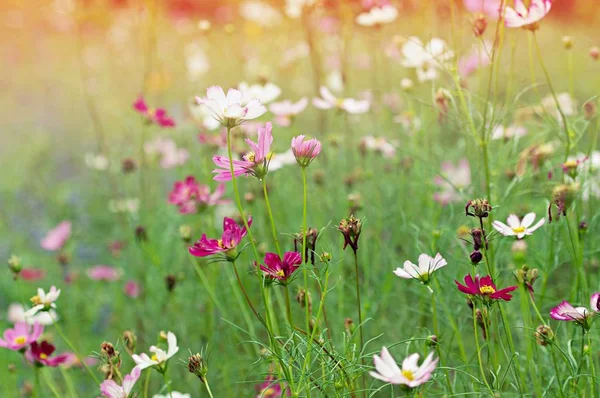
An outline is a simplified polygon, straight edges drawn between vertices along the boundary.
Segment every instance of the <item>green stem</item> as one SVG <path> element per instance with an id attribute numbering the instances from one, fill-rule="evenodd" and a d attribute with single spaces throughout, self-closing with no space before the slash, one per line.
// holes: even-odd
<path id="1" fill-rule="evenodd" d="M 288 285 L 285 285 L 284 288 L 285 301 L 286 309 L 286 314 L 288 322 L 291 328 L 294 329 L 294 324 L 292 315 L 290 298 L 289 289 Z"/>
<path id="2" fill-rule="evenodd" d="M 205 376 L 203 379 L 203 382 L 206 388 L 208 394 L 210 398 L 214 398 L 207 379 Z"/>
<path id="3" fill-rule="evenodd" d="M 550 346 L 550 353 L 555 371 L 556 376 L 559 387 L 560 396 L 564 398 L 563 386 L 560 375 L 560 370 L 559 370 L 554 351 Z"/>
<path id="4" fill-rule="evenodd" d="M 282 253 L 280 247 L 276 228 L 275 223 L 272 212 L 269 199 L 267 187 L 265 178 L 262 182 L 265 201 L 271 225 L 271 230 L 273 237 L 274 242 L 276 247 L 277 253 L 281 259 Z"/>
<path id="5" fill-rule="evenodd" d="M 56 390 L 56 388 L 52 382 L 47 376 L 45 372 L 43 372 L 40 368 L 39 372 L 40 372 L 45 383 L 49 388 L 54 396 L 58 398 L 61 398 L 62 395 Z"/>
<path id="6" fill-rule="evenodd" d="M 34 370 L 35 380 L 34 384 L 33 397 L 36 398 L 40 398 L 41 396 L 40 392 L 41 390 L 40 384 L 39 377 L 40 368 L 38 366 L 34 365 Z"/>
<path id="7" fill-rule="evenodd" d="M 591 383 L 590 384 L 591 392 L 590 397 L 594 397 L 595 395 L 594 386 L 596 382 L 595 366 L 594 361 L 594 352 L 592 348 L 592 343 L 591 336 L 588 332 L 588 345 L 589 357 L 590 369 L 592 377 Z"/>
<path id="8" fill-rule="evenodd" d="M 169 398 L 172 398 L 172 387 L 167 375 L 167 371 L 166 368 L 164 372 L 162 372 L 164 382 L 167 387 L 168 395 Z"/>
<path id="9" fill-rule="evenodd" d="M 492 396 L 494 396 L 494 392 L 487 380 L 486 374 L 484 369 L 483 362 L 481 354 L 481 348 L 479 342 L 477 323 L 476 309 L 473 305 L 473 328 L 476 348 L 479 367 L 481 376 L 486 386 L 489 390 Z"/>
<path id="10" fill-rule="evenodd" d="M 144 384 L 144 390 L 143 394 L 144 398 L 148 398 L 149 383 L 150 381 L 151 371 L 149 370 L 147 370 L 146 378 Z"/>
<path id="11" fill-rule="evenodd" d="M 61 327 L 60 327 L 58 322 L 55 322 L 54 325 L 57 331 L 61 337 L 77 357 L 79 361 L 86 370 L 98 385 L 101 383 L 97 377 L 87 365 L 84 358 L 80 355 L 74 346 L 70 341 L 64 334 Z"/>
<path id="12" fill-rule="evenodd" d="M 305 294 L 305 322 L 307 334 L 311 336 L 310 321 L 310 311 L 308 303 L 309 293 L 308 271 L 307 267 L 306 248 L 307 222 L 307 184 L 306 167 L 301 167 L 303 187 L 303 216 L 302 239 L 302 256 L 303 274 Z M 310 337 L 307 341 L 307 350 L 304 367 L 310 367 L 310 362 L 312 347 L 312 340 Z M 310 397 L 310 384 L 307 384 L 307 397 Z"/>
<path id="13" fill-rule="evenodd" d="M 354 255 L 355 277 L 355 284 L 357 305 L 359 328 L 360 344 L 360 348 L 359 353 L 361 357 L 361 365 L 365 367 L 364 358 L 362 355 L 362 350 L 364 349 L 363 326 L 362 308 L 361 301 L 360 291 L 359 272 L 359 267 L 358 263 L 357 250 L 353 250 Z M 365 374 L 366 373 L 362 372 L 363 392 L 363 396 L 366 396 L 366 381 Z"/>

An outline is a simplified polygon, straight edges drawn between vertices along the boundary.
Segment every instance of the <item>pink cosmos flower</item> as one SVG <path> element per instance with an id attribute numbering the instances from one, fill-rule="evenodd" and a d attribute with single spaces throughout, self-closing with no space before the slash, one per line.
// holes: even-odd
<path id="1" fill-rule="evenodd" d="M 280 383 L 275 379 L 275 375 L 268 375 L 263 383 L 256 385 L 256 390 L 258 394 L 255 398 L 280 398 L 284 395 Z M 290 396 L 290 391 L 286 389 L 286 395 Z"/>
<path id="2" fill-rule="evenodd" d="M 483 42 L 483 45 L 477 45 L 465 56 L 458 59 L 458 72 L 461 79 L 465 79 L 474 73 L 479 69 L 483 68 L 491 64 L 490 51 L 491 53 L 492 43 L 487 42 Z"/>
<path id="3" fill-rule="evenodd" d="M 208 239 L 204 233 L 201 238 L 201 239 L 194 243 L 189 249 L 190 254 L 197 257 L 204 257 L 216 254 L 223 253 L 229 261 L 237 258 L 237 253 L 236 249 L 238 245 L 247 233 L 245 226 L 240 226 L 231 218 L 225 217 L 223 223 L 223 233 L 220 239 Z M 248 226 L 251 226 L 252 222 L 252 217 L 248 217 Z"/>
<path id="4" fill-rule="evenodd" d="M 155 109 L 148 107 L 143 97 L 139 96 L 137 100 L 133 103 L 134 110 L 146 117 L 147 123 L 154 123 L 162 127 L 168 128 L 176 126 L 174 120 L 168 116 L 167 111 L 163 108 L 159 108 Z"/>
<path id="5" fill-rule="evenodd" d="M 140 292 L 140 287 L 139 285 L 136 281 L 130 280 L 128 281 L 127 281 L 124 287 L 124 291 L 126 295 L 132 298 L 136 298 L 139 296 Z"/>
<path id="6" fill-rule="evenodd" d="M 98 281 L 104 281 L 111 282 L 116 281 L 120 279 L 121 273 L 116 269 L 110 266 L 104 265 L 96 265 L 87 270 L 87 275 L 92 279 Z"/>
<path id="7" fill-rule="evenodd" d="M 363 100 L 358 100 L 350 98 L 336 98 L 327 87 L 321 85 L 320 90 L 321 98 L 313 98 L 312 103 L 316 108 L 325 110 L 334 108 L 345 111 L 352 114 L 359 114 L 367 112 L 370 107 L 370 102 Z"/>
<path id="8" fill-rule="evenodd" d="M 485 303 L 489 303 L 489 300 L 499 300 L 510 301 L 513 297 L 509 293 L 517 289 L 517 286 L 512 286 L 499 290 L 498 291 L 490 276 L 485 276 L 481 278 L 476 274 L 474 281 L 470 274 L 464 277 L 465 286 L 454 280 L 460 292 L 482 299 Z"/>
<path id="9" fill-rule="evenodd" d="M 122 386 L 120 386 L 113 380 L 105 380 L 100 386 L 100 390 L 103 396 L 109 398 L 128 398 L 133 388 L 140 376 L 141 372 L 141 368 L 137 366 L 133 368 L 130 374 L 124 376 Z"/>
<path id="10" fill-rule="evenodd" d="M 402 363 L 402 368 L 399 368 L 394 359 L 389 352 L 386 347 L 383 347 L 380 356 L 374 354 L 374 363 L 376 370 L 368 373 L 373 377 L 388 383 L 405 385 L 410 388 L 415 388 L 427 382 L 430 378 L 440 358 L 433 359 L 433 351 L 429 354 L 420 366 L 418 366 L 419 354 L 415 353 L 406 357 Z"/>
<path id="11" fill-rule="evenodd" d="M 561 321 L 571 321 L 576 322 L 587 330 L 591 325 L 591 321 L 593 320 L 594 316 L 600 313 L 600 293 L 596 292 L 590 297 L 590 309 L 583 307 L 573 307 L 568 301 L 563 301 L 557 306 L 551 309 L 550 315 L 553 319 Z"/>
<path id="12" fill-rule="evenodd" d="M 41 240 L 40 244 L 43 249 L 50 251 L 56 251 L 61 249 L 69 238 L 71 234 L 71 222 L 67 221 L 63 221 L 57 226 L 53 229 L 48 232 L 45 237 Z"/>
<path id="13" fill-rule="evenodd" d="M 515 6 L 514 8 L 506 6 L 505 11 L 505 26 L 511 28 L 521 27 L 532 30 L 537 29 L 539 21 L 545 17 L 549 12 L 551 8 L 552 2 L 551 0 L 531 0 L 529 8 L 526 7 L 522 0 L 515 0 Z"/>
<path id="14" fill-rule="evenodd" d="M 434 181 L 436 185 L 442 188 L 442 191 L 434 193 L 433 199 L 442 205 L 446 205 L 450 203 L 463 200 L 461 195 L 459 193 L 471 184 L 471 172 L 469 163 L 467 159 L 461 159 L 456 166 L 449 162 L 442 163 L 441 171 L 442 170 L 441 176 L 436 177 Z"/>
<path id="15" fill-rule="evenodd" d="M 532 226 L 533 222 L 535 221 L 536 215 L 535 213 L 529 213 L 521 220 L 514 214 L 509 215 L 507 219 L 507 225 L 497 220 L 493 222 L 493 227 L 504 236 L 516 236 L 518 240 L 528 235 L 532 235 L 534 231 L 541 227 L 545 222 L 545 218 L 540 219 L 536 224 Z"/>
<path id="16" fill-rule="evenodd" d="M 183 181 L 179 181 L 175 182 L 173 189 L 169 195 L 168 199 L 168 203 L 178 206 L 180 214 L 190 214 L 197 213 L 200 208 L 209 207 L 217 205 L 229 203 L 229 201 L 221 199 L 225 191 L 225 185 L 220 184 L 212 195 L 208 186 L 198 184 L 194 176 L 189 176 Z"/>
<path id="17" fill-rule="evenodd" d="M 305 96 L 298 101 L 294 103 L 288 100 L 283 101 L 274 103 L 269 106 L 270 111 L 275 115 L 275 122 L 280 126 L 286 127 L 291 125 L 293 118 L 299 114 L 304 111 L 308 103 L 308 99 Z"/>
<path id="18" fill-rule="evenodd" d="M 38 281 L 45 278 L 46 274 L 46 271 L 41 269 L 33 268 L 24 268 L 20 271 L 19 276 L 20 278 L 27 281 Z"/>
<path id="19" fill-rule="evenodd" d="M 58 355 L 52 358 L 51 357 L 55 350 L 54 346 L 46 341 L 42 341 L 41 343 L 33 342 L 25 353 L 25 358 L 31 363 L 35 365 L 41 366 L 56 367 L 66 361 L 68 357 L 68 354 L 64 354 Z"/>
<path id="20" fill-rule="evenodd" d="M 264 265 L 255 263 L 255 266 L 257 266 L 264 272 L 266 276 L 272 280 L 278 280 L 280 283 L 285 284 L 289 283 L 290 279 L 299 266 L 302 262 L 302 258 L 300 254 L 296 252 L 286 252 L 282 261 L 278 254 L 272 253 L 266 253 L 264 260 Z"/>
<path id="21" fill-rule="evenodd" d="M 205 98 L 196 97 L 196 102 L 205 106 L 210 110 L 215 118 L 225 127 L 232 128 L 242 123 L 247 120 L 251 120 L 259 117 L 267 111 L 266 107 L 257 99 L 252 99 L 246 103 L 243 103 L 243 95 L 242 91 L 235 89 L 229 89 L 226 96 L 221 86 L 212 86 L 207 89 L 207 94 Z"/>
<path id="22" fill-rule="evenodd" d="M 467 11 L 473 13 L 482 13 L 489 17 L 497 20 L 500 14 L 501 0 L 463 0 L 463 2 Z"/>
<path id="23" fill-rule="evenodd" d="M 321 151 L 322 147 L 321 143 L 315 138 L 305 141 L 305 135 L 300 135 L 293 138 L 291 142 L 291 148 L 296 159 L 298 164 L 302 167 L 306 167 L 318 156 Z"/>
<path id="24" fill-rule="evenodd" d="M 264 127 L 259 127 L 258 132 L 258 144 L 249 139 L 244 140 L 251 147 L 252 151 L 245 155 L 242 160 L 233 160 L 234 175 L 237 177 L 243 175 L 252 175 L 260 179 L 264 178 L 268 171 L 269 162 L 271 157 L 270 149 L 273 141 L 272 130 L 272 125 L 269 121 Z M 217 181 L 228 181 L 232 179 L 230 164 L 230 159 L 222 156 L 214 156 L 213 161 L 218 168 L 212 171 L 217 175 L 213 179 Z"/>
<path id="25" fill-rule="evenodd" d="M 32 326 L 23 321 L 18 321 L 12 329 L 6 329 L 3 335 L 3 338 L 0 338 L 0 347 L 11 349 L 9 350 L 19 351 L 24 349 L 40 337 L 44 330 L 44 326 L 36 321 Z"/>
<path id="26" fill-rule="evenodd" d="M 66 360 L 62 363 L 63 368 L 69 368 L 76 367 L 80 368 L 84 367 L 82 363 L 74 352 L 65 352 Z M 87 366 L 92 366 L 96 365 L 99 361 L 98 359 L 93 357 L 88 356 L 82 359 Z"/>

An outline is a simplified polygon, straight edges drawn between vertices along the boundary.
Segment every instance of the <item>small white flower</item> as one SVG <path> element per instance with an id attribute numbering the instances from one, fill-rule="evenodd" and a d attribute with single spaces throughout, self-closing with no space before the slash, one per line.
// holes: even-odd
<path id="1" fill-rule="evenodd" d="M 521 221 L 516 215 L 512 214 L 507 218 L 507 224 L 497 221 L 493 221 L 493 227 L 504 236 L 516 236 L 519 240 L 525 236 L 530 235 L 545 223 L 545 218 L 540 219 L 536 224 L 532 226 L 536 218 L 536 214 L 532 212 L 527 214 Z"/>
<path id="2" fill-rule="evenodd" d="M 196 102 L 205 106 L 210 110 L 215 118 L 225 127 L 235 127 L 244 121 L 257 118 L 264 114 L 267 110 L 265 106 L 257 99 L 252 99 L 247 102 L 243 102 L 243 92 L 236 89 L 229 89 L 226 96 L 221 86 L 212 86 L 207 89 L 207 94 L 205 98 L 196 97 Z"/>
<path id="3" fill-rule="evenodd" d="M 369 101 L 363 100 L 358 100 L 351 98 L 336 98 L 327 87 L 321 85 L 320 90 L 321 98 L 313 98 L 313 105 L 319 109 L 330 109 L 335 108 L 340 109 L 352 114 L 358 114 L 367 112 L 370 107 Z"/>
<path id="4" fill-rule="evenodd" d="M 191 396 L 190 394 L 186 394 L 175 391 L 173 391 L 166 395 L 162 395 L 158 394 L 153 395 L 153 398 L 191 398 Z"/>
<path id="5" fill-rule="evenodd" d="M 179 348 L 177 345 L 177 340 L 176 336 L 171 332 L 167 332 L 167 338 L 168 348 L 166 352 L 163 350 L 155 346 L 151 346 L 149 351 L 154 355 L 150 356 L 145 353 L 140 354 L 142 355 L 133 354 L 132 357 L 138 367 L 142 370 L 152 366 L 165 364 L 164 363 L 178 352 Z"/>
<path id="6" fill-rule="evenodd" d="M 26 322 L 30 325 L 37 323 L 44 325 L 50 325 L 59 319 L 55 311 L 51 309 L 51 310 L 43 312 L 39 312 L 32 316 L 25 316 L 26 311 L 22 304 L 15 303 L 11 303 L 7 311 L 7 318 L 9 322 L 13 323 L 22 322 Z"/>
<path id="7" fill-rule="evenodd" d="M 447 44 L 442 40 L 438 38 L 433 38 L 425 45 L 416 37 L 410 37 L 404 45 L 402 49 L 402 63 L 404 67 L 416 69 L 418 79 L 422 82 L 438 79 L 439 74 L 438 69 L 442 68 L 445 62 L 454 57 L 454 53 L 448 49 Z"/>
<path id="8" fill-rule="evenodd" d="M 430 275 L 435 271 L 447 265 L 447 261 L 442 257 L 440 253 L 437 253 L 434 258 L 426 254 L 421 254 L 418 259 L 418 266 L 408 260 L 403 263 L 403 268 L 398 268 L 392 272 L 400 277 L 407 279 L 416 279 L 426 284 L 430 281 Z"/>
<path id="9" fill-rule="evenodd" d="M 357 16 L 356 20 L 357 24 L 367 27 L 378 26 L 390 23 L 397 19 L 398 14 L 398 10 L 394 7 L 390 5 L 385 5 L 382 7 L 375 7 L 371 8 L 368 12 L 364 12 Z"/>
<path id="10" fill-rule="evenodd" d="M 86 153 L 84 157 L 85 162 L 87 166 L 91 169 L 102 171 L 107 170 L 109 166 L 109 161 L 104 155 L 100 154 L 96 155 L 92 153 Z"/>
<path id="11" fill-rule="evenodd" d="M 34 305 L 33 307 L 24 313 L 24 317 L 30 317 L 36 315 L 40 311 L 46 311 L 57 308 L 55 302 L 58 298 L 60 296 L 61 290 L 56 288 L 55 286 L 51 286 L 51 287 L 47 294 L 43 289 L 39 288 L 37 290 L 37 295 L 31 298 L 31 300 Z"/>
<path id="12" fill-rule="evenodd" d="M 402 368 L 399 368 L 394 359 L 390 354 L 386 347 L 383 347 L 380 356 L 374 354 L 374 363 L 376 370 L 368 373 L 375 378 L 393 384 L 401 384 L 413 388 L 426 383 L 431 377 L 432 373 L 435 369 L 439 358 L 433 359 L 433 351 L 429 354 L 419 367 L 418 364 L 419 354 L 415 353 L 406 357 L 402 363 Z"/>
<path id="13" fill-rule="evenodd" d="M 281 89 L 273 83 L 269 82 L 264 85 L 256 84 L 250 85 L 245 82 L 239 84 L 238 88 L 243 94 L 242 99 L 242 103 L 249 103 L 253 99 L 258 99 L 261 103 L 265 105 L 273 101 L 279 97 L 281 93 Z"/>

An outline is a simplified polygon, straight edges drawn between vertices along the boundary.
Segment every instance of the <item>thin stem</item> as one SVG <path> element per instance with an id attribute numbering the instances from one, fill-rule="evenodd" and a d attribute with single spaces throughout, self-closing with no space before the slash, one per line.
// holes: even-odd
<path id="1" fill-rule="evenodd" d="M 560 373 L 556 359 L 554 351 L 550 346 L 550 353 L 555 371 L 556 377 L 558 382 L 560 395 L 564 398 L 564 394 L 562 386 L 563 386 L 560 375 Z"/>
<path id="2" fill-rule="evenodd" d="M 40 369 L 39 371 L 45 383 L 49 388 L 55 397 L 60 398 L 61 398 L 62 395 L 56 390 L 56 388 L 49 378 L 47 376 L 45 372 L 44 372 Z"/>
<path id="3" fill-rule="evenodd" d="M 353 250 L 354 255 L 355 275 L 355 283 L 357 306 L 359 327 L 360 345 L 360 349 L 359 351 L 362 355 L 362 351 L 364 347 L 363 328 L 363 322 L 361 300 L 360 292 L 359 273 L 359 268 L 358 263 L 357 250 Z M 366 396 L 366 381 L 365 374 L 363 371 L 362 375 L 363 387 L 363 396 Z M 361 364 L 364 368 L 365 364 L 364 361 L 364 357 L 361 355 Z"/>
<path id="4" fill-rule="evenodd" d="M 100 382 L 96 375 L 91 370 L 86 363 L 84 358 L 78 353 L 78 351 L 70 341 L 64 334 L 61 327 L 60 327 L 58 322 L 55 322 L 54 325 L 57 331 L 61 337 L 73 352 L 76 356 L 79 361 L 86 370 L 94 380 L 96 384 L 100 384 Z"/>
<path id="5" fill-rule="evenodd" d="M 592 343 L 591 336 L 588 332 L 588 345 L 589 359 L 590 369 L 592 377 L 591 383 L 590 384 L 591 392 L 590 397 L 594 397 L 595 396 L 594 385 L 596 382 L 595 366 L 594 361 L 594 352 L 592 348 Z"/>
<path id="6" fill-rule="evenodd" d="M 286 313 L 287 319 L 289 324 L 292 329 L 294 328 L 293 318 L 292 315 L 290 298 L 289 289 L 288 285 L 285 285 L 284 288 L 285 301 L 286 309 Z"/>
<path id="7" fill-rule="evenodd" d="M 41 388 L 40 386 L 39 375 L 40 369 L 39 367 L 34 365 L 34 370 L 35 380 L 34 385 L 33 396 L 34 398 L 38 398 L 41 396 L 40 392 Z"/>
<path id="8" fill-rule="evenodd" d="M 237 281 L 240 288 L 243 294 L 248 305 L 251 309 L 254 314 L 259 321 L 262 319 L 255 308 L 250 299 L 244 287 L 239 274 L 235 261 L 232 262 L 232 263 Z"/>
<path id="9" fill-rule="evenodd" d="M 477 323 L 476 309 L 473 305 L 473 326 L 475 342 L 480 373 L 486 386 L 489 390 L 492 396 L 494 396 L 494 392 L 487 380 L 486 374 L 484 369 L 483 362 L 481 354 L 481 350 L 479 342 Z"/>
<path id="10" fill-rule="evenodd" d="M 149 383 L 150 381 L 151 371 L 149 370 L 147 370 L 146 378 L 144 384 L 144 390 L 143 394 L 144 398 L 148 398 Z"/>
<path id="11" fill-rule="evenodd" d="M 208 394 L 210 398 L 214 398 L 207 379 L 205 376 L 203 379 L 203 382 L 206 388 Z"/>
<path id="12" fill-rule="evenodd" d="M 271 225 L 271 230 L 273 237 L 274 242 L 276 247 L 277 253 L 281 258 L 282 254 L 279 243 L 275 222 L 273 217 L 269 199 L 267 187 L 265 178 L 262 181 L 263 188 L 263 192 L 268 213 Z"/>
<path id="13" fill-rule="evenodd" d="M 172 398 L 172 387 L 167 375 L 167 371 L 166 368 L 164 372 L 162 372 L 164 382 L 167 387 L 168 395 L 169 398 Z"/>
<path id="14" fill-rule="evenodd" d="M 306 330 L 309 336 L 311 332 L 310 325 L 310 309 L 308 304 L 309 292 L 308 274 L 306 252 L 307 219 L 307 184 L 306 167 L 301 167 L 303 187 L 303 216 L 302 239 L 302 254 L 303 274 L 305 294 L 305 300 L 304 304 L 305 308 L 305 318 Z M 310 365 L 312 339 L 307 339 L 307 352 L 303 368 Z M 310 397 L 310 386 L 307 387 L 307 397 Z"/>

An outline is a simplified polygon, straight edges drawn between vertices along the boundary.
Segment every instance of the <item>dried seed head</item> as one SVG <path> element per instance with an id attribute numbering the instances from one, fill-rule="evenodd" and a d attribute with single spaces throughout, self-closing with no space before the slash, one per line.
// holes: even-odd
<path id="1" fill-rule="evenodd" d="M 187 365 L 189 372 L 195 375 L 204 383 L 208 370 L 208 365 L 205 359 L 200 353 L 196 353 L 188 358 L 188 365 Z"/>
<path id="2" fill-rule="evenodd" d="M 492 212 L 492 207 L 487 199 L 483 198 L 473 199 L 468 201 L 465 207 L 465 212 L 467 216 L 469 216 L 481 218 L 485 218 L 489 216 L 489 212 Z"/>
<path id="3" fill-rule="evenodd" d="M 136 352 L 135 351 L 137 339 L 135 335 L 132 331 L 128 330 L 126 330 L 123 334 L 123 339 L 126 351 L 131 355 Z"/>
<path id="4" fill-rule="evenodd" d="M 536 341 L 539 345 L 546 346 L 550 344 L 554 338 L 554 334 L 552 330 L 549 326 L 545 325 L 541 325 L 536 328 L 535 336 L 536 340 Z"/>
<path id="5" fill-rule="evenodd" d="M 101 345 L 101 352 L 105 354 L 108 358 L 112 358 L 116 356 L 118 353 L 114 348 L 113 344 L 105 341 Z"/>
<path id="6" fill-rule="evenodd" d="M 352 248 L 355 253 L 358 249 L 358 242 L 360 235 L 362 231 L 362 220 L 357 218 L 353 214 L 349 217 L 341 220 L 337 228 L 342 234 L 344 238 L 343 250 L 348 246 Z"/>

